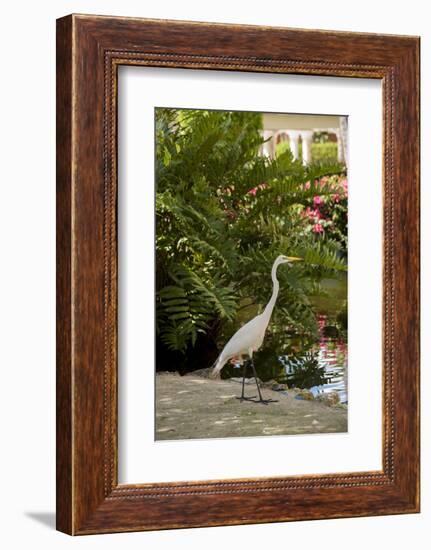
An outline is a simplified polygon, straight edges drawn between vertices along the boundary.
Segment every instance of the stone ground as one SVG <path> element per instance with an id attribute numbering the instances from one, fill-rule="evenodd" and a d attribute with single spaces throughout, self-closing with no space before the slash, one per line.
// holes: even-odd
<path id="1" fill-rule="evenodd" d="M 279 400 L 265 405 L 255 402 L 237 400 L 241 393 L 241 385 L 239 380 L 212 380 L 192 374 L 181 376 L 175 373 L 159 373 L 156 377 L 156 440 L 198 439 L 203 438 L 220 438 L 246 436 L 284 435 L 347 432 L 347 408 L 342 405 L 331 407 L 321 402 L 295 399 L 296 391 L 279 392 L 266 388 L 262 388 L 263 398 Z M 245 396 L 258 396 L 254 379 L 250 379 L 246 387 Z"/>

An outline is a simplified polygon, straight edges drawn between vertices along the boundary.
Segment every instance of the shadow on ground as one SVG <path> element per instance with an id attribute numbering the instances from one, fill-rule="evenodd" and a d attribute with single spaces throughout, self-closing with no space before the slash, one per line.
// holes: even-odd
<path id="1" fill-rule="evenodd" d="M 37 522 L 51 529 L 55 529 L 56 525 L 56 516 L 54 512 L 25 512 L 25 516 L 32 519 Z"/>

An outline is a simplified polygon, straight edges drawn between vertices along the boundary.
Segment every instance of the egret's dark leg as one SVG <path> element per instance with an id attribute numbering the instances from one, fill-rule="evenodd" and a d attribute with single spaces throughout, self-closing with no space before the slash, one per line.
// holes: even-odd
<path id="1" fill-rule="evenodd" d="M 269 403 L 276 402 L 279 400 L 269 399 L 263 399 L 259 384 L 257 377 L 257 375 L 253 360 L 254 359 L 250 358 L 251 365 L 257 388 L 259 396 L 259 400 L 258 402 L 266 405 Z"/>
<path id="2" fill-rule="evenodd" d="M 243 364 L 243 372 L 242 387 L 241 400 L 244 400 L 245 381 L 246 371 L 246 361 L 244 361 Z"/>
<path id="3" fill-rule="evenodd" d="M 243 365 L 242 380 L 242 389 L 241 396 L 236 398 L 238 399 L 242 402 L 243 401 L 252 401 L 254 400 L 256 396 L 246 397 L 245 396 L 245 380 L 247 369 L 247 361 L 244 361 Z"/>
<path id="4" fill-rule="evenodd" d="M 265 403 L 265 401 L 263 400 L 259 384 L 257 379 L 257 375 L 253 360 L 254 359 L 250 358 L 250 361 L 257 388 L 259 397 L 259 401 Z"/>

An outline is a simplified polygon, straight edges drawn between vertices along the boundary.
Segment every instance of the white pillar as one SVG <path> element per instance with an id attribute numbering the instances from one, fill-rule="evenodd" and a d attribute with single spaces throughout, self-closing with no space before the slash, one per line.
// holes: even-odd
<path id="1" fill-rule="evenodd" d="M 340 130 L 335 131 L 337 138 L 337 159 L 339 163 L 343 163 L 345 162 L 344 153 L 344 149 L 342 137 Z"/>
<path id="2" fill-rule="evenodd" d="M 289 137 L 289 147 L 294 159 L 297 160 L 299 156 L 299 137 L 300 133 L 297 131 L 287 130 L 286 132 L 288 133 Z"/>
<path id="3" fill-rule="evenodd" d="M 313 133 L 313 131 L 301 131 L 302 143 L 302 154 L 303 164 L 307 164 L 311 162 L 311 148 Z"/>
<path id="4" fill-rule="evenodd" d="M 347 167 L 348 157 L 348 118 L 342 115 L 339 119 L 340 127 L 338 140 L 340 144 L 342 151 L 342 160 L 339 162 L 344 162 Z"/>
<path id="5" fill-rule="evenodd" d="M 264 130 L 263 133 L 263 137 L 265 141 L 266 142 L 262 144 L 262 151 L 263 155 L 264 155 L 271 158 L 273 157 L 275 153 L 274 136 L 274 132 L 271 130 Z"/>

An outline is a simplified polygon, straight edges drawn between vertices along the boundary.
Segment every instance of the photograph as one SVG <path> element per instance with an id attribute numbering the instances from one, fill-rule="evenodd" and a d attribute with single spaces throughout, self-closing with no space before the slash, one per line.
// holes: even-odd
<path id="1" fill-rule="evenodd" d="M 271 2 L 198 1 L 58 0 L 54 2 L 6 2 L 2 5 L 3 77 L 1 96 L 2 157 L 0 330 L 2 359 L 0 540 L 5 550 L 145 550 L 263 550 L 280 545 L 297 550 L 328 550 L 339 544 L 349 549 L 421 550 L 429 545 L 431 518 L 431 401 L 425 394 L 431 383 L 431 355 L 431 217 L 420 206 L 431 204 L 431 105 L 431 29 L 428 3 L 419 0 Z"/>
<path id="2" fill-rule="evenodd" d="M 155 215 L 156 221 L 155 266 L 156 379 L 155 388 L 155 441 L 217 438 L 338 433 L 348 433 L 348 117 L 342 114 L 280 113 L 197 109 L 159 106 L 154 109 L 155 147 Z"/>

